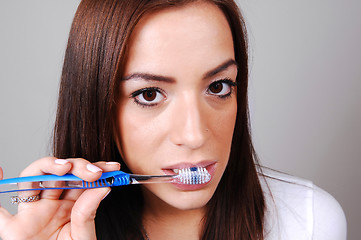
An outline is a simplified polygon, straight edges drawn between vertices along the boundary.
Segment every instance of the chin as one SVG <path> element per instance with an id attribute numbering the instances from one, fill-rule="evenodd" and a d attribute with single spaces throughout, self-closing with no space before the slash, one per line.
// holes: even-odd
<path id="1" fill-rule="evenodd" d="M 174 199 L 165 199 L 168 203 L 168 204 L 177 209 L 186 211 L 188 210 L 192 210 L 204 208 L 211 198 L 213 194 L 205 194 L 193 193 L 195 194 L 190 193 L 186 193 L 187 196 L 177 197 L 172 198 Z"/>
<path id="2" fill-rule="evenodd" d="M 165 210 L 168 208 L 175 210 L 175 209 L 184 211 L 191 210 L 200 209 L 204 208 L 209 201 L 212 197 L 215 191 L 216 187 L 212 186 L 213 184 L 198 190 L 191 191 L 187 191 L 176 189 L 172 186 L 161 186 L 159 185 L 147 186 L 144 191 L 146 200 L 147 202 L 147 199 L 151 201 L 151 205 L 161 207 Z"/>

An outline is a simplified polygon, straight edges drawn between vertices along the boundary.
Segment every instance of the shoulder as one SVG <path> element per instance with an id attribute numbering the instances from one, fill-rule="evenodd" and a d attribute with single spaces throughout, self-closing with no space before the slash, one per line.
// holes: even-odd
<path id="1" fill-rule="evenodd" d="M 260 174 L 260 178 L 266 201 L 267 206 L 265 227 L 266 231 L 266 239 L 289 239 L 342 240 L 346 239 L 346 221 L 344 213 L 340 205 L 329 193 L 314 185 L 311 181 L 286 174 L 265 168 L 262 168 L 262 174 Z"/>

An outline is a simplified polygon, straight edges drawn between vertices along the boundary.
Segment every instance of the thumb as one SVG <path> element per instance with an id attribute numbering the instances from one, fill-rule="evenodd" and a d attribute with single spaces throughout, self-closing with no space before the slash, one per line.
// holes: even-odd
<path id="1" fill-rule="evenodd" d="M 94 221 L 97 209 L 100 203 L 110 192 L 110 188 L 100 188 L 96 189 L 90 189 L 85 191 L 78 199 L 74 205 L 72 210 L 71 217 L 71 233 L 72 239 L 88 239 L 86 240 L 96 239 L 95 226 Z"/>
<path id="2" fill-rule="evenodd" d="M 10 226 L 9 227 L 8 223 L 11 219 L 13 216 L 4 208 L 0 206 L 0 240 L 2 236 L 2 238 L 5 239 L 5 232 L 7 228 L 7 231 Z"/>

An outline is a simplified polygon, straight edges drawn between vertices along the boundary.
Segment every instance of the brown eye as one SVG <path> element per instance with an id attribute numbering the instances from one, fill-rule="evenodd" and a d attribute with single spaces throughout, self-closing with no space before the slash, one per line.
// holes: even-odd
<path id="1" fill-rule="evenodd" d="M 160 89 L 155 87 L 150 87 L 152 88 L 145 88 L 138 90 L 131 94 L 131 96 L 137 104 L 141 105 L 142 106 L 154 106 L 160 103 L 166 99 L 166 95 L 164 91 Z"/>
<path id="2" fill-rule="evenodd" d="M 233 87 L 237 86 L 237 83 L 229 79 L 223 79 L 214 82 L 210 84 L 207 90 L 207 92 L 209 95 L 213 95 L 219 98 L 226 98 L 232 95 Z"/>
<path id="3" fill-rule="evenodd" d="M 148 90 L 143 92 L 142 95 L 144 100 L 150 102 L 155 100 L 157 93 L 156 91 L 152 89 L 153 90 Z"/>
<path id="4" fill-rule="evenodd" d="M 220 93 L 223 89 L 223 84 L 220 82 L 214 82 L 216 83 L 212 83 L 209 87 L 209 90 L 210 92 L 215 94 Z"/>

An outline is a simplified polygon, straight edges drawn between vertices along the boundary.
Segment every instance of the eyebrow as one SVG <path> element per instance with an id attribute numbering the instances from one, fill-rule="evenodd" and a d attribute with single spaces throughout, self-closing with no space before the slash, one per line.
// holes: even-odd
<path id="1" fill-rule="evenodd" d="M 231 59 L 221 64 L 215 68 L 211 70 L 204 74 L 203 79 L 208 79 L 216 75 L 221 72 L 226 70 L 228 67 L 232 66 L 236 66 L 238 70 L 238 65 L 235 60 Z"/>
<path id="2" fill-rule="evenodd" d="M 124 80 L 137 79 L 142 79 L 150 81 L 154 81 L 169 82 L 175 82 L 175 79 L 171 77 L 164 76 L 152 74 L 146 73 L 135 73 L 128 76 L 127 76 L 121 79 L 123 80 L 126 81 Z"/>
<path id="3" fill-rule="evenodd" d="M 124 81 L 134 79 L 141 79 L 149 81 L 155 81 L 171 83 L 175 82 L 175 79 L 172 77 L 158 75 L 147 73 L 134 73 L 130 75 L 123 78 L 121 79 Z M 238 69 L 238 66 L 235 60 L 231 59 L 230 59 L 211 70 L 207 72 L 203 75 L 203 79 L 208 79 L 227 69 L 227 68 L 231 66 L 236 66 Z"/>

